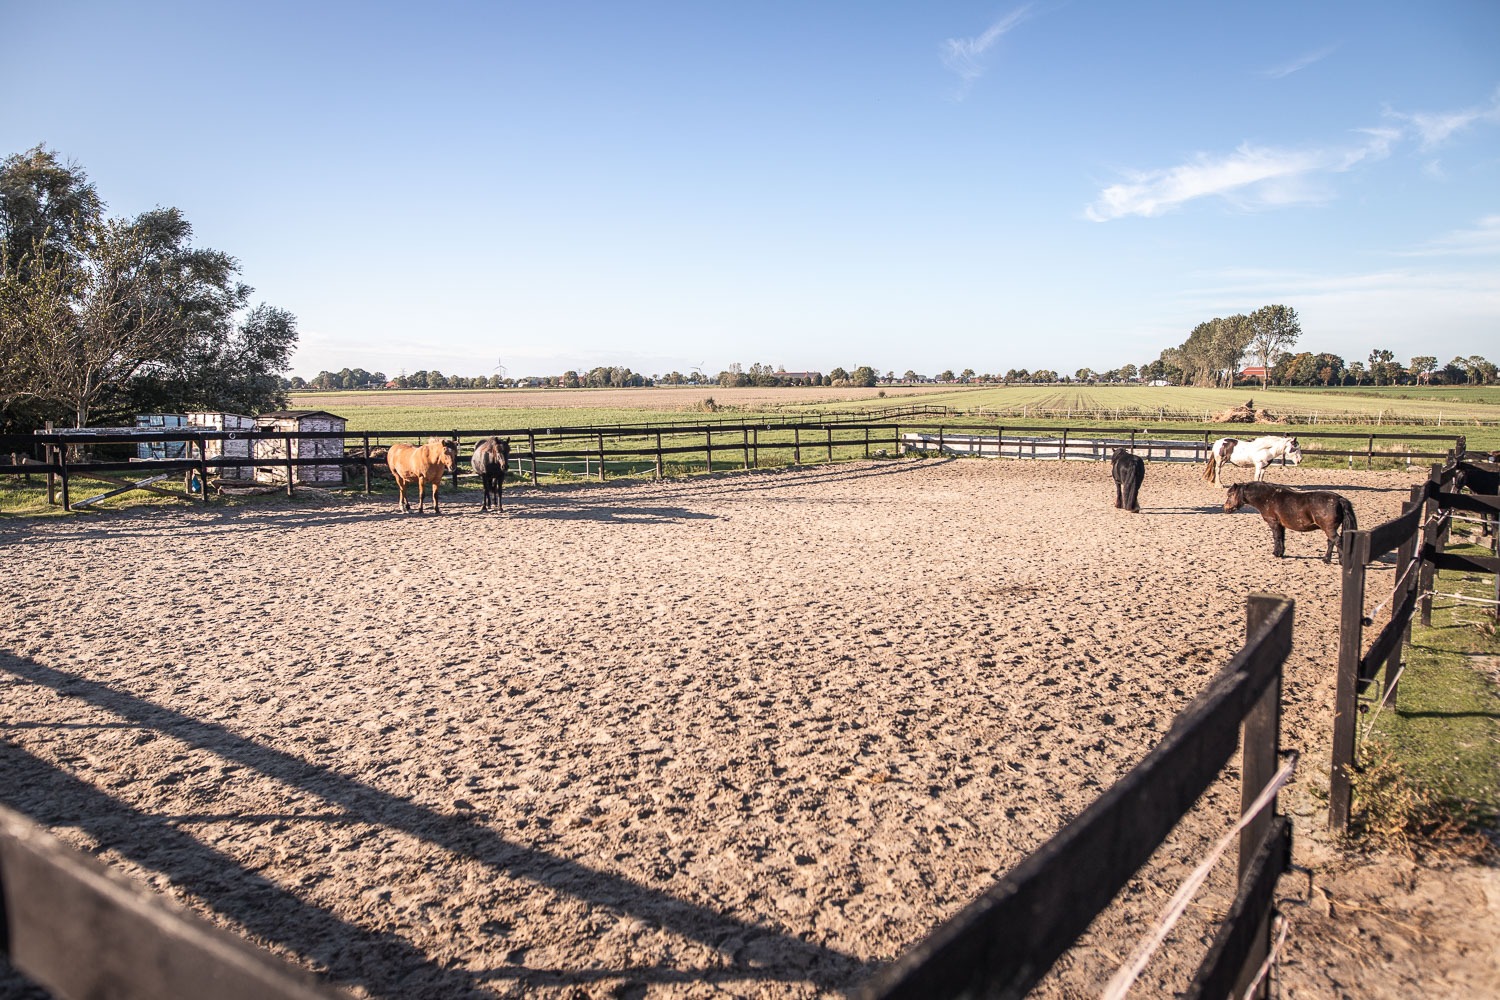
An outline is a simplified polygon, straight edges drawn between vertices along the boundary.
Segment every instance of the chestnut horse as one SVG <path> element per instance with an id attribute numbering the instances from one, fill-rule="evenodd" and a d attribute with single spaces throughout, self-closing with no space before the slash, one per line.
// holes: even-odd
<path id="1" fill-rule="evenodd" d="M 1222 438 L 1215 441 L 1209 451 L 1208 463 L 1203 472 L 1204 481 L 1220 485 L 1220 469 L 1225 464 L 1254 467 L 1254 480 L 1263 481 L 1266 466 L 1279 457 L 1291 464 L 1300 464 L 1301 456 L 1300 445 L 1295 437 L 1273 436 L 1263 436 L 1249 441 L 1242 441 L 1232 438 Z"/>
<path id="2" fill-rule="evenodd" d="M 418 514 L 425 511 L 426 488 L 430 484 L 435 514 L 440 514 L 438 499 L 438 487 L 446 473 L 454 469 L 458 460 L 457 442 L 433 437 L 421 446 L 399 443 L 391 445 L 387 454 L 387 464 L 398 484 L 400 495 L 400 507 L 406 513 L 412 512 L 405 493 L 408 483 L 416 483 L 419 495 Z"/>
<path id="3" fill-rule="evenodd" d="M 476 445 L 471 460 L 471 466 L 474 472 L 482 478 L 484 497 L 481 511 L 490 510 L 492 494 L 496 509 L 503 513 L 502 497 L 504 480 L 507 473 L 510 450 L 509 441 L 496 437 L 490 437 Z"/>
<path id="4" fill-rule="evenodd" d="M 1248 504 L 1259 512 L 1271 530 L 1273 541 L 1273 555 L 1278 558 L 1284 557 L 1285 532 L 1287 528 L 1300 532 L 1322 529 L 1327 537 L 1327 547 L 1322 561 L 1330 563 L 1336 539 L 1344 531 L 1358 529 L 1355 513 L 1351 503 L 1339 494 L 1326 491 L 1301 491 L 1265 482 L 1249 482 L 1228 486 L 1223 509 L 1229 514 Z"/>

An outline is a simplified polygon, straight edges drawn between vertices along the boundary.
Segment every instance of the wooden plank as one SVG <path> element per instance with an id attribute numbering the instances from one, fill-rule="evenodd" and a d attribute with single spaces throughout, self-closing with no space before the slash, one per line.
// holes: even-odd
<path id="1" fill-rule="evenodd" d="M 1253 953 L 1273 904 L 1277 878 L 1290 867 L 1292 835 L 1291 823 L 1285 816 L 1276 816 L 1263 838 L 1240 885 L 1240 889 L 1190 987 L 1184 996 L 1186 1000 L 1239 996 L 1256 969 L 1246 969 L 1247 960 Z"/>
<path id="2" fill-rule="evenodd" d="M 1413 590 L 1408 592 L 1397 607 L 1393 610 L 1391 619 L 1372 643 L 1368 652 L 1360 658 L 1357 691 L 1362 694 L 1387 660 L 1403 640 L 1408 623 L 1416 608 L 1417 592 Z"/>
<path id="3" fill-rule="evenodd" d="M 0 806 L 0 856 L 10 962 L 19 971 L 60 999 L 106 997 L 116 1000 L 204 997 L 227 1000 L 315 1000 L 349 996 L 320 983 L 312 976 L 141 887 L 92 858 L 68 846 L 19 813 Z"/>
<path id="4" fill-rule="evenodd" d="M 857 994 L 866 998 L 1023 997 L 1141 866 L 1234 754 L 1240 722 L 1263 694 L 1291 648 L 1291 602 L 1285 602 L 1270 614 L 1253 638 L 1176 721 L 1157 748 L 1078 817 L 979 898 L 867 983 Z"/>
<path id="5" fill-rule="evenodd" d="M 1416 507 L 1371 529 L 1370 530 L 1370 560 L 1378 559 L 1400 546 L 1417 532 L 1422 520 L 1422 508 Z"/>
<path id="6" fill-rule="evenodd" d="M 1445 552 L 1426 552 L 1424 557 L 1429 559 L 1438 570 L 1448 570 L 1489 574 L 1500 572 L 1500 559 L 1493 556 L 1476 556 Z"/>
<path id="7" fill-rule="evenodd" d="M 1483 514 L 1494 514 L 1500 511 L 1500 496 L 1468 493 L 1441 493 L 1438 500 L 1440 508 Z"/>

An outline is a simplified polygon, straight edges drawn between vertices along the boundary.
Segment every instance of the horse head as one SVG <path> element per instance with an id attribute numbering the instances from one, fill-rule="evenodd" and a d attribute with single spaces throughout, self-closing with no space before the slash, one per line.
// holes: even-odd
<path id="1" fill-rule="evenodd" d="M 1225 513 L 1232 513 L 1239 509 L 1244 503 L 1242 484 L 1234 484 L 1226 487 L 1226 496 L 1223 508 Z"/>
<path id="2" fill-rule="evenodd" d="M 1287 439 L 1287 448 L 1286 453 L 1287 459 L 1292 465 L 1300 464 L 1302 457 L 1300 445 L 1296 437 L 1294 436 Z"/>

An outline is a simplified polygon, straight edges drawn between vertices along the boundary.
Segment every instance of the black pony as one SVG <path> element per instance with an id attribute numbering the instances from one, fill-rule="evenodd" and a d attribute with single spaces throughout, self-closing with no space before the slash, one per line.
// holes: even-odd
<path id="1" fill-rule="evenodd" d="M 1122 447 L 1114 452 L 1112 463 L 1112 477 L 1116 485 L 1116 507 L 1139 513 L 1140 509 L 1138 498 L 1139 490 L 1144 477 L 1145 465 L 1142 459 Z"/>
<path id="2" fill-rule="evenodd" d="M 497 437 L 490 437 L 476 445 L 471 461 L 473 471 L 481 477 L 484 490 L 484 498 L 481 511 L 490 510 L 492 496 L 497 510 L 503 512 L 502 496 L 504 480 L 508 470 L 510 443 Z"/>

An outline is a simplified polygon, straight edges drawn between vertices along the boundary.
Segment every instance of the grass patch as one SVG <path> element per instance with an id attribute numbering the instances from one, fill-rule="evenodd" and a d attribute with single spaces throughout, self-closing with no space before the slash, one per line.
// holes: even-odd
<path id="1" fill-rule="evenodd" d="M 1430 628 L 1414 624 L 1395 706 L 1389 706 L 1370 723 L 1362 717 L 1361 726 L 1372 727 L 1360 746 L 1360 770 L 1354 781 L 1355 819 L 1350 831 L 1354 841 L 1411 855 L 1436 852 L 1470 857 L 1493 856 L 1500 845 L 1500 691 L 1475 660 L 1500 656 L 1500 645 L 1491 608 L 1436 597 Z M 1492 600 L 1493 576 L 1450 572 L 1440 574 L 1434 590 Z M 1449 550 L 1476 555 L 1490 555 L 1489 549 L 1470 544 L 1452 544 Z"/>

